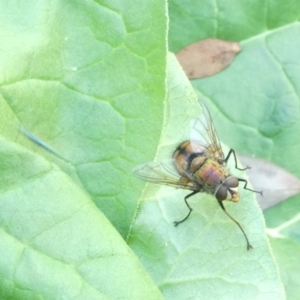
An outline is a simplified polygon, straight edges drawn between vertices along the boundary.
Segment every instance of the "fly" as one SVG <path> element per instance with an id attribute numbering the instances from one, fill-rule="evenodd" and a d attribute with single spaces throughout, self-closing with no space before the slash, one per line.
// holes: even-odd
<path id="1" fill-rule="evenodd" d="M 209 112 L 204 104 L 199 102 L 203 112 L 201 116 L 191 121 L 191 130 L 190 139 L 182 142 L 174 151 L 171 159 L 164 160 L 160 162 L 151 162 L 136 167 L 133 171 L 136 176 L 143 180 L 154 183 L 163 184 L 192 191 L 183 198 L 189 210 L 188 214 L 181 221 L 175 221 L 173 225 L 177 226 L 189 218 L 192 210 L 188 202 L 188 199 L 198 193 L 203 192 L 214 195 L 223 211 L 232 221 L 236 223 L 244 235 L 247 245 L 247 250 L 251 249 L 252 247 L 246 234 L 240 223 L 231 216 L 224 207 L 223 201 L 226 200 L 236 202 L 240 200 L 238 189 L 240 183 L 244 184 L 243 189 L 262 194 L 262 192 L 253 190 L 247 187 L 248 183 L 246 179 L 235 177 L 230 174 L 227 164 L 230 157 L 233 156 L 235 163 L 235 168 L 242 171 L 250 167 L 242 168 L 238 168 L 235 151 L 231 148 L 226 157 L 225 156 L 223 150 L 215 129 Z"/>

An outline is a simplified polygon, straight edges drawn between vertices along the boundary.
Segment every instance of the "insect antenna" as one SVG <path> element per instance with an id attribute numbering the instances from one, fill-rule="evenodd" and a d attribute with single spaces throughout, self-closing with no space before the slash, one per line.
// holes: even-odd
<path id="1" fill-rule="evenodd" d="M 224 206 L 222 201 L 218 201 L 222 209 L 229 218 L 238 225 L 244 236 L 246 240 L 247 246 L 247 250 L 249 250 L 253 248 L 251 245 L 245 232 L 239 223 L 239 222 L 234 219 L 226 210 Z"/>

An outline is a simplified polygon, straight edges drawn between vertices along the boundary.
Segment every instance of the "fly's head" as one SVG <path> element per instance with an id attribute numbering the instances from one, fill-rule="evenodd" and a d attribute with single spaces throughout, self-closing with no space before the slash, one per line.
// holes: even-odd
<path id="1" fill-rule="evenodd" d="M 215 197 L 216 197 L 218 201 L 228 200 L 233 202 L 237 202 L 241 199 L 240 198 L 238 191 L 239 180 L 235 177 L 228 177 L 216 188 L 215 193 Z"/>

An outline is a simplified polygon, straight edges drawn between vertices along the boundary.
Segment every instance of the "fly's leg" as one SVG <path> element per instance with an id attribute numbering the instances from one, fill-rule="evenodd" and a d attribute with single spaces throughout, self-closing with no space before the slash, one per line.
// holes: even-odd
<path id="1" fill-rule="evenodd" d="M 257 191 L 247 188 L 248 181 L 246 179 L 240 178 L 236 178 L 239 180 L 237 181 L 243 182 L 245 183 L 243 188 L 246 190 L 248 190 L 252 192 L 259 193 L 262 197 L 263 195 L 263 191 Z"/>
<path id="2" fill-rule="evenodd" d="M 189 209 L 189 212 L 185 218 L 180 221 L 176 221 L 174 222 L 174 226 L 176 226 L 185 221 L 190 215 L 192 211 L 192 209 L 189 205 L 187 201 L 188 198 L 198 193 L 200 191 L 194 191 L 191 193 L 186 196 L 185 196 L 184 200 L 186 204 Z"/>
<path id="3" fill-rule="evenodd" d="M 251 167 L 247 166 L 245 168 L 241 168 L 237 167 L 237 160 L 235 152 L 233 149 L 230 149 L 230 150 L 227 155 L 225 159 L 224 160 L 224 161 L 226 164 L 231 154 L 233 154 L 234 159 L 235 163 L 235 168 L 241 171 L 248 170 L 246 169 L 251 169 Z"/>
<path id="4" fill-rule="evenodd" d="M 246 240 L 247 246 L 247 250 L 249 250 L 253 248 L 251 245 L 245 232 L 239 223 L 239 222 L 234 219 L 226 210 L 224 206 L 222 201 L 218 201 L 221 207 L 224 212 L 232 221 L 236 223 L 242 232 Z"/>

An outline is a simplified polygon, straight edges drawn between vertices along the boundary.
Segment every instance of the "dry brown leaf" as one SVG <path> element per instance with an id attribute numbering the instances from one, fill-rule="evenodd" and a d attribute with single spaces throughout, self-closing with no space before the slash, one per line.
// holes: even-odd
<path id="1" fill-rule="evenodd" d="M 178 60 L 186 74 L 188 78 L 192 79 L 205 77 L 210 76 L 219 72 L 228 66 L 232 61 L 235 56 L 241 49 L 239 44 L 237 43 L 216 39 L 207 39 L 192 44 L 186 47 L 177 53 L 176 56 Z"/>
<path id="2" fill-rule="evenodd" d="M 272 163 L 265 160 L 247 156 L 242 156 L 238 155 L 239 159 L 244 166 L 249 166 L 252 168 L 246 171 L 252 185 L 255 190 L 263 190 L 263 196 L 257 194 L 257 199 L 258 203 L 262 209 L 266 209 L 275 205 L 285 200 L 290 197 L 300 193 L 300 181 L 299 179 L 282 168 Z"/>

